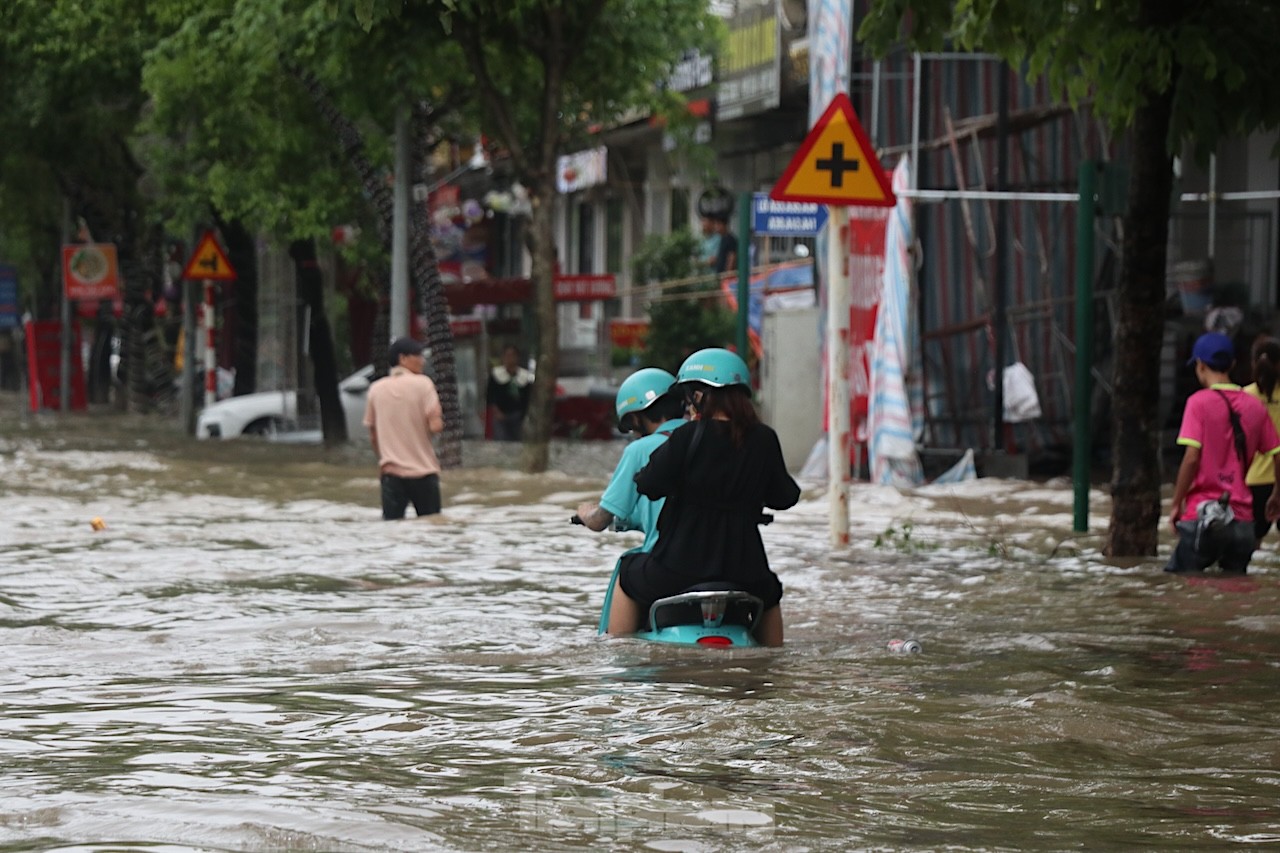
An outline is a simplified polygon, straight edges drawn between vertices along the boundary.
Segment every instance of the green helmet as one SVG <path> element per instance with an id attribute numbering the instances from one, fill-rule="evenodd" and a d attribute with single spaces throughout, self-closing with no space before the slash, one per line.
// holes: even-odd
<path id="1" fill-rule="evenodd" d="M 714 387 L 728 387 L 739 386 L 750 396 L 750 373 L 745 361 L 735 353 L 723 348 L 708 348 L 696 352 L 688 357 L 681 366 L 677 375 L 677 383 L 699 382 Z"/>
<path id="2" fill-rule="evenodd" d="M 668 372 L 662 369 L 649 367 L 640 369 L 623 381 L 616 396 L 616 413 L 618 429 L 626 433 L 630 428 L 625 425 L 628 415 L 643 411 L 656 402 L 670 390 L 675 382 L 675 378 Z"/>

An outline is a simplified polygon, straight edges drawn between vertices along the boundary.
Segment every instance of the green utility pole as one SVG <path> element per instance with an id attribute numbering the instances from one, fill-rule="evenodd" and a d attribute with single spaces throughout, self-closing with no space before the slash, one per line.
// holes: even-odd
<path id="1" fill-rule="evenodd" d="M 1088 504 L 1091 455 L 1090 416 L 1092 393 L 1091 361 L 1093 354 L 1093 316 L 1092 312 L 1097 175 L 1100 164 L 1088 159 L 1079 165 L 1078 188 L 1075 323 L 1075 386 L 1073 444 L 1073 530 L 1084 533 L 1088 528 Z"/>
<path id="2" fill-rule="evenodd" d="M 739 194 L 738 205 L 737 300 L 738 304 L 736 338 L 737 353 L 746 361 L 748 357 L 749 343 L 748 333 L 750 304 L 750 264 L 752 197 L 751 192 L 744 192 Z"/>

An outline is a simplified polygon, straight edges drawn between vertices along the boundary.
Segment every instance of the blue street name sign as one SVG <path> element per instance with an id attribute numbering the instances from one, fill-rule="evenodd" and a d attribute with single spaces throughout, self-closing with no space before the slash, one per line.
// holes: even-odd
<path id="1" fill-rule="evenodd" d="M 768 236 L 789 236 L 808 237 L 815 236 L 826 223 L 828 216 L 827 206 L 814 203 L 779 201 L 771 199 L 768 193 L 753 194 L 752 221 L 753 234 Z"/>

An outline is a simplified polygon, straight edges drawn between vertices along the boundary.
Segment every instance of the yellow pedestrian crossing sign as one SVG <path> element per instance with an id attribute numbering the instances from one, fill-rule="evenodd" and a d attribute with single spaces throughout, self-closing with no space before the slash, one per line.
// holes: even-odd
<path id="1" fill-rule="evenodd" d="M 769 195 L 775 200 L 853 206 L 892 206 L 897 203 L 889 181 L 845 93 L 838 93 L 809 133 Z"/>
<path id="2" fill-rule="evenodd" d="M 206 230 L 183 271 L 182 278 L 190 280 L 231 281 L 237 279 L 237 275 L 226 255 L 218 244 L 212 231 Z"/>

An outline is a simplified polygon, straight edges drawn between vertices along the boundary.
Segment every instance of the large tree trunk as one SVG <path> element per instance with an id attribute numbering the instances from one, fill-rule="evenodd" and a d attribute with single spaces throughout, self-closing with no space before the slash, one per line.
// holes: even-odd
<path id="1" fill-rule="evenodd" d="M 549 463 L 549 446 L 554 414 L 555 388 L 559 371 L 559 339 L 553 279 L 555 255 L 552 212 L 555 192 L 553 178 L 541 178 L 530 191 L 531 203 L 530 243 L 535 315 L 537 327 L 537 362 L 522 452 L 522 469 L 529 473 L 539 473 L 547 470 Z M 553 175 L 553 171 L 548 169 L 544 174 Z"/>
<path id="2" fill-rule="evenodd" d="M 1173 96 L 1172 89 L 1166 94 L 1153 97 L 1136 112 L 1133 133 L 1133 160 L 1119 284 L 1117 291 L 1112 428 L 1112 513 L 1103 553 L 1115 557 L 1140 557 L 1156 555 L 1161 505 L 1160 426 L 1158 415 L 1161 343 L 1163 338 L 1163 307 L 1166 297 L 1166 251 L 1172 187 L 1172 158 L 1168 144 Z"/>
<path id="3" fill-rule="evenodd" d="M 326 447 L 338 446 L 349 440 L 344 410 L 338 387 L 338 376 L 332 336 L 323 299 L 323 278 L 316 255 L 314 240 L 297 240 L 290 245 L 289 253 L 295 264 L 295 279 L 300 300 L 309 310 L 309 348 L 314 369 L 314 386 L 319 400 L 323 440 Z"/>
<path id="4" fill-rule="evenodd" d="M 151 412 L 157 408 L 168 409 L 176 396 L 173 365 L 154 314 L 152 298 L 161 288 L 160 266 L 163 261 L 162 240 L 158 229 L 146 228 L 121 244 L 119 261 L 121 276 L 124 284 L 122 321 L 120 325 L 121 347 L 120 379 L 125 383 L 126 408 L 133 412 Z"/>

